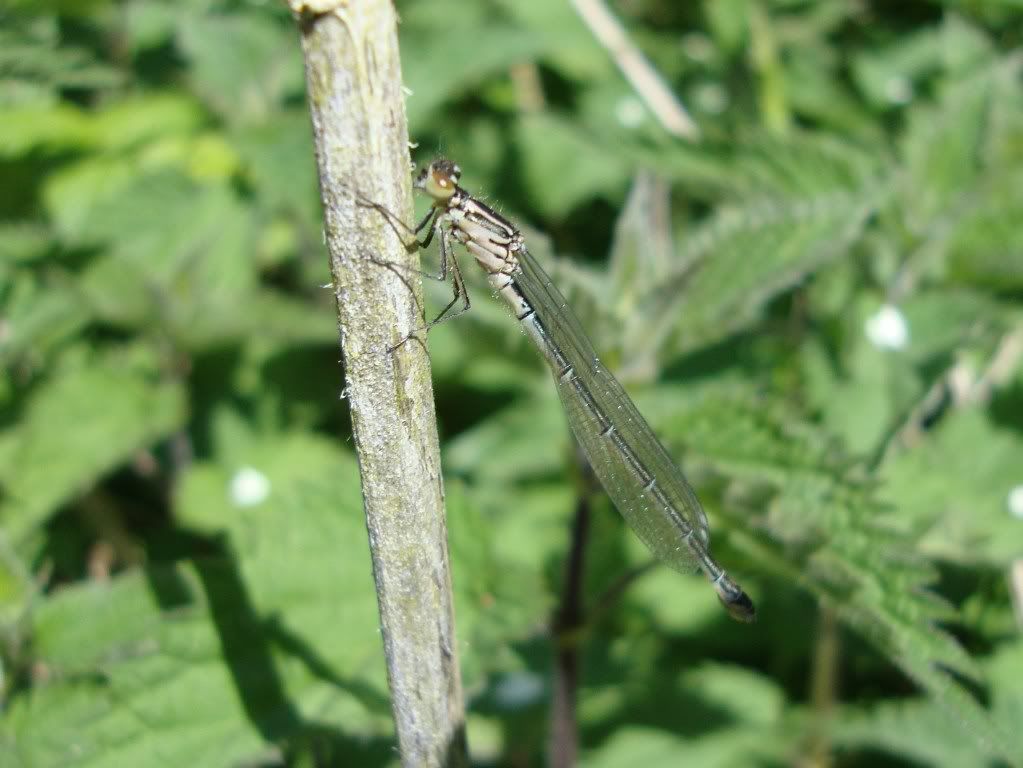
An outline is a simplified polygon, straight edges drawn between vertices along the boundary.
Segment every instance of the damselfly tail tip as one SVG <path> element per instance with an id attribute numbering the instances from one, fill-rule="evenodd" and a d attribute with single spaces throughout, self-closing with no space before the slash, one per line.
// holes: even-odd
<path id="1" fill-rule="evenodd" d="M 727 594 L 723 593 L 719 593 L 719 598 L 726 610 L 732 618 L 743 623 L 754 623 L 756 620 L 756 610 L 752 601 L 745 592 L 740 589 L 735 592 Z"/>
<path id="2" fill-rule="evenodd" d="M 721 602 L 731 617 L 743 623 L 753 623 L 756 619 L 756 610 L 752 601 L 742 588 L 723 571 L 720 569 L 712 584 Z"/>

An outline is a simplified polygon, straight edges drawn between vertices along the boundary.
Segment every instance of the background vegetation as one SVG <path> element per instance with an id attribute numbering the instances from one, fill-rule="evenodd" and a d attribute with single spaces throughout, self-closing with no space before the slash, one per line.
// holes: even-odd
<path id="1" fill-rule="evenodd" d="M 473 312 L 429 334 L 441 426 L 469 743 L 478 765 L 538 765 L 546 749 L 553 646 L 547 629 L 559 602 L 573 513 L 580 497 L 593 508 L 585 569 L 579 717 L 586 766 L 1003 765 L 1023 754 L 1023 644 L 1011 589 L 1023 590 L 1023 91 L 1020 86 L 1022 14 L 1010 0 L 887 3 L 783 0 L 621 0 L 613 10 L 701 127 L 702 141 L 689 144 L 667 134 L 567 4 L 544 0 L 428 0 L 399 4 L 409 120 L 421 163 L 439 149 L 461 161 L 466 183 L 530 229 L 530 243 L 571 298 L 602 353 L 695 481 L 710 514 L 716 553 L 759 603 L 758 625 L 730 623 L 704 582 L 655 567 L 616 589 L 648 557 L 603 496 L 585 494 L 548 372 L 477 275 Z M 0 758 L 4 765 L 391 765 L 396 762 L 359 491 L 339 366 L 297 32 L 282 3 L 237 0 L 8 2 L 0 17 L 0 619 L 3 641 Z"/>

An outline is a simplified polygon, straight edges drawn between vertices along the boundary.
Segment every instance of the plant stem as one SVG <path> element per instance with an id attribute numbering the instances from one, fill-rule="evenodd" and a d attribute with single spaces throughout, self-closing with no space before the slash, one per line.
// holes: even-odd
<path id="1" fill-rule="evenodd" d="M 559 606 L 552 622 L 552 635 L 555 646 L 555 652 L 550 719 L 550 730 L 548 764 L 551 768 L 570 768 L 576 764 L 578 756 L 578 728 L 576 712 L 576 694 L 579 681 L 579 657 L 580 635 L 585 622 L 583 593 L 585 569 L 585 553 L 588 544 L 591 512 L 590 501 L 594 491 L 592 474 L 586 466 L 582 483 L 585 487 L 580 493 L 573 520 L 569 552 Z"/>
<path id="2" fill-rule="evenodd" d="M 333 286 L 336 298 L 346 386 L 351 410 L 395 724 L 402 765 L 416 768 L 468 765 L 461 686 L 456 649 L 441 472 L 429 362 L 423 342 L 416 338 L 392 348 L 420 324 L 421 282 L 415 277 L 419 259 L 404 245 L 379 212 L 358 203 L 360 197 L 376 202 L 406 221 L 412 216 L 408 139 L 394 12 L 390 0 L 289 1 L 300 23 Z"/>
<path id="3" fill-rule="evenodd" d="M 825 605 L 821 605 L 817 637 L 815 645 L 811 683 L 810 698 L 812 717 L 810 740 L 807 751 L 807 764 L 823 768 L 832 764 L 830 732 L 831 723 L 837 698 L 839 651 L 839 636 L 837 620 L 834 610 Z"/>

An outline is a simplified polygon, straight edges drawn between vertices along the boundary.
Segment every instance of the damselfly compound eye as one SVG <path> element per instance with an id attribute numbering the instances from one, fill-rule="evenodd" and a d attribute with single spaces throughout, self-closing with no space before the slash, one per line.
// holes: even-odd
<path id="1" fill-rule="evenodd" d="M 441 201 L 450 199 L 454 194 L 458 179 L 457 168 L 453 163 L 442 158 L 438 158 L 432 162 L 425 173 L 425 180 L 416 186 L 423 189 L 436 200 Z"/>

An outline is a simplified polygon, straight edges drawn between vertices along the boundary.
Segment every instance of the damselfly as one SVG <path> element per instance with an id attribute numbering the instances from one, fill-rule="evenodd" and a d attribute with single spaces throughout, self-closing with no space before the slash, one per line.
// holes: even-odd
<path id="1" fill-rule="evenodd" d="M 571 428 L 594 472 L 630 527 L 659 559 L 682 573 L 700 567 L 731 616 L 746 623 L 755 620 L 755 609 L 749 597 L 710 555 L 707 518 L 692 488 L 615 377 L 602 364 L 565 299 L 526 248 L 522 234 L 513 224 L 459 186 L 460 167 L 439 157 L 415 178 L 415 187 L 433 199 L 430 211 L 414 230 L 415 235 L 429 228 L 419 247 L 426 247 L 437 234 L 440 246 L 442 280 L 451 268 L 455 294 L 445 313 L 461 298 L 465 310 L 470 304 L 450 239 L 462 244 L 485 271 L 492 287 L 508 304 L 549 363 Z"/>

